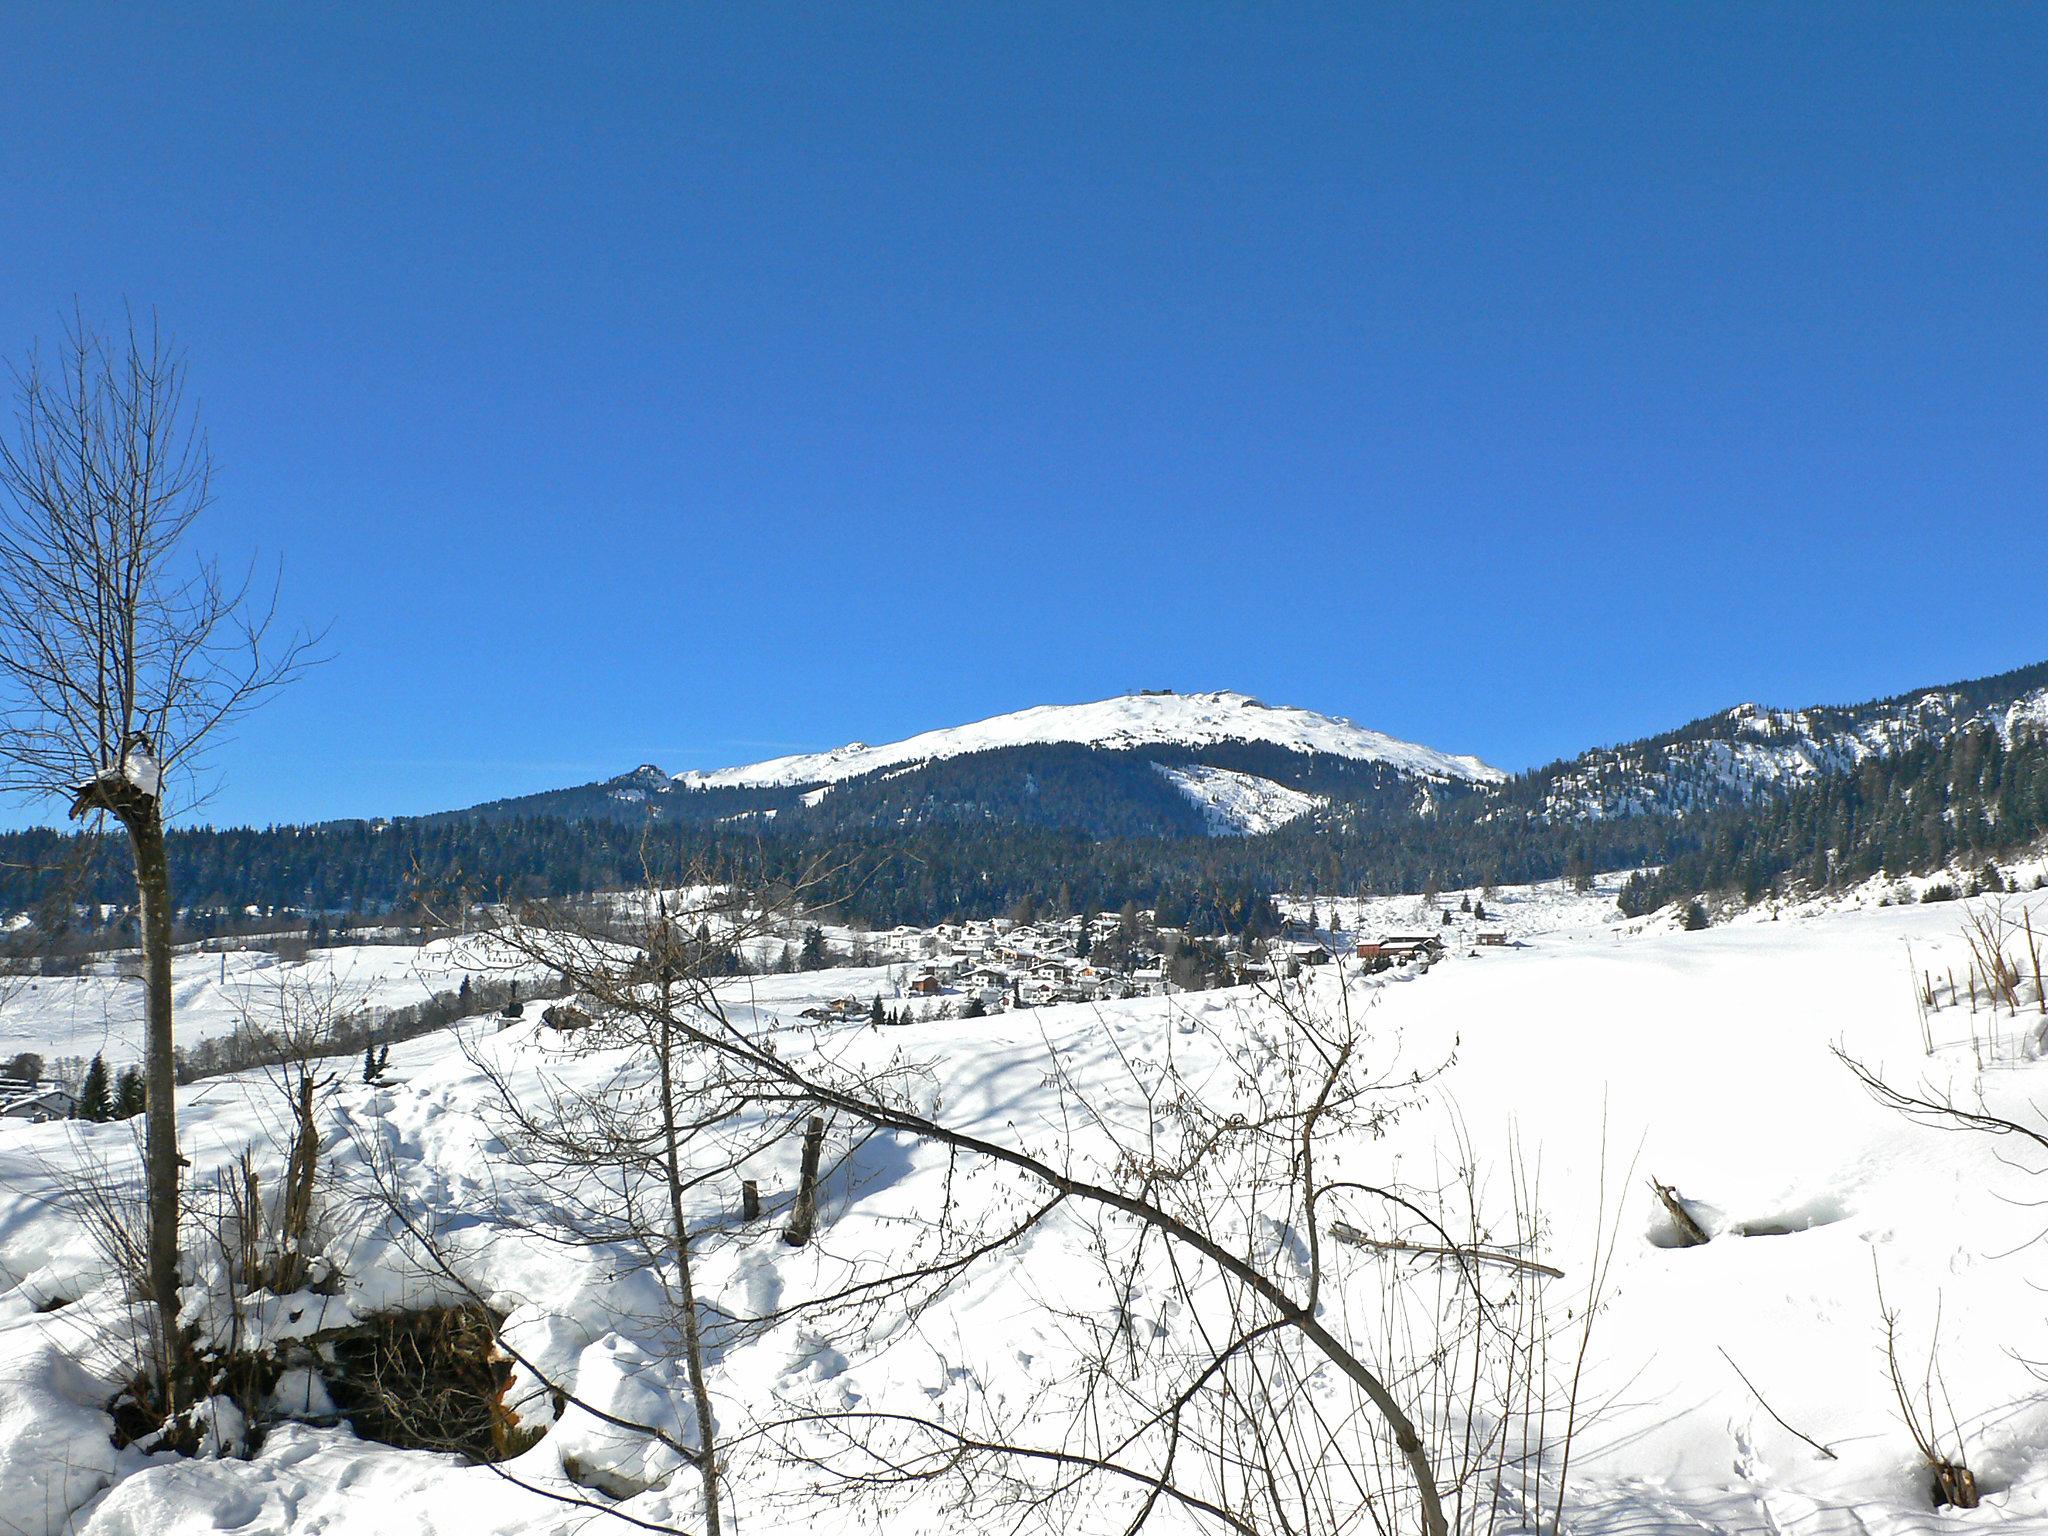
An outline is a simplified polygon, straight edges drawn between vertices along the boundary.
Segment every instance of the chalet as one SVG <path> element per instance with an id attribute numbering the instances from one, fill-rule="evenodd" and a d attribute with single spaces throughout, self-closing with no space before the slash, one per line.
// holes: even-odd
<path id="1" fill-rule="evenodd" d="M 1503 930 L 1489 929 L 1479 931 L 1476 936 L 1476 941 L 1480 946 L 1493 947 L 1505 947 L 1508 942 L 1508 934 Z"/>
<path id="2" fill-rule="evenodd" d="M 72 1118 L 76 1110 L 76 1099 L 70 1090 L 60 1083 L 46 1082 L 40 1083 L 10 1082 L 0 1087 L 0 1119 L 37 1124 Z"/>
<path id="3" fill-rule="evenodd" d="M 936 996 L 944 990 L 943 982 L 934 974 L 921 974 L 909 983 L 908 990 L 913 996 Z"/>
<path id="4" fill-rule="evenodd" d="M 1440 955 L 1445 946 L 1442 937 L 1437 933 L 1422 932 L 1418 933 L 1388 934 L 1382 939 L 1382 943 L 1424 948 Z"/>
<path id="5" fill-rule="evenodd" d="M 1444 952 L 1443 941 L 1437 935 L 1390 935 L 1374 940 L 1360 939 L 1354 950 L 1354 955 L 1368 970 L 1379 971 L 1398 964 L 1417 963 L 1426 967 Z"/>

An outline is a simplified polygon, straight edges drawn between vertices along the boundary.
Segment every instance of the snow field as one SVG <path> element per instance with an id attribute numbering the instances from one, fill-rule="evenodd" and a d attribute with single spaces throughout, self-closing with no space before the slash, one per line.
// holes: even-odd
<path id="1" fill-rule="evenodd" d="M 1926 1058 L 1906 964 L 1959 960 L 1962 903 L 1838 912 L 1689 933 L 1616 921 L 1600 900 L 1537 889 L 1488 901 L 1520 943 L 1373 988 L 1367 1022 L 1379 1066 L 1443 1069 L 1387 1134 L 1342 1149 L 1347 1173 L 1428 1183 L 1468 1144 L 1488 1201 L 1499 1204 L 1515 1158 L 1538 1180 L 1559 1312 L 1578 1304 L 1603 1237 L 1614 1236 L 1614 1263 L 1591 1343 L 1566 1528 L 1591 1533 L 1765 1532 L 1801 1536 L 1963 1529 L 2048 1531 L 2048 1404 L 2022 1357 L 2048 1355 L 2036 1285 L 2048 1283 L 2030 1177 L 2006 1145 L 1910 1124 L 1874 1104 L 1829 1051 L 1836 1043 L 1908 1087 L 1924 1078 L 1971 1095 L 1980 1082 L 1955 1009 L 1940 1016 L 1946 1044 Z M 109 1446 L 101 1407 L 120 1310 L 85 1242 L 53 1199 L 59 1174 L 93 1164 L 133 1172 L 127 1127 L 25 1127 L 0 1143 L 0 1531 L 172 1531 L 571 1531 L 588 1518 L 473 1466 L 359 1442 L 341 1428 L 284 1427 L 252 1461 L 155 1460 Z M 801 1314 L 748 1324 L 844 1284 L 915 1245 L 948 1199 L 998 1217 L 1025 1199 L 1011 1174 L 950 1167 L 936 1149 L 891 1136 L 865 1140 L 826 1185 L 818 1242 L 790 1250 L 774 1222 L 735 1232 L 732 1189 L 699 1189 L 691 1217 L 709 1239 L 699 1277 L 713 1336 L 715 1403 L 728 1428 L 775 1412 L 779 1403 L 946 1406 L 994 1423 L 1053 1423 L 1071 1401 L 1072 1322 L 1108 1305 L 1092 1244 L 1121 1230 L 1060 1217 L 922 1312 L 887 1306 L 823 1332 Z M 609 1092 L 622 1063 L 606 1052 L 568 1052 L 531 1022 L 401 1044 L 390 1087 L 370 1088 L 346 1068 L 328 1108 L 326 1157 L 339 1190 L 385 1169 L 475 1289 L 508 1315 L 507 1340 L 594 1405 L 689 1436 L 694 1427 L 664 1291 L 627 1246 L 552 1242 L 583 1192 L 522 1166 L 490 1113 L 482 1062 L 534 1099 L 553 1088 Z M 917 1089 L 951 1121 L 1089 1166 L 1110 1155 L 1105 1134 L 1077 1123 L 1056 1082 L 1074 1084 L 1124 1133 L 1146 1129 L 1140 1085 L 1167 1057 L 1222 1096 L 1286 1052 L 1284 1024 L 1249 988 L 874 1030 L 811 1031 L 792 1022 L 807 999 L 881 989 L 883 970 L 761 978 L 734 990 L 735 1012 L 792 1054 L 918 1063 Z M 608 1485 L 635 1517 L 694 1526 L 695 1475 L 669 1452 L 572 1407 L 509 1471 L 579 1494 Z M 1879 1356 L 1878 1275 L 1917 1375 L 1938 1336 L 1942 1384 L 1986 1498 L 1974 1515 L 1932 1510 Z M 347 1280 L 330 1305 L 358 1314 L 447 1294 L 388 1219 L 337 1201 L 325 1237 Z M 180 1103 L 194 1183 L 277 1126 L 275 1087 L 253 1075 L 196 1085 Z M 732 1453 L 748 1531 L 863 1529 L 814 1502 L 762 1443 Z M 2048 1097 L 2048 1068 L 2027 1059 L 1981 1079 L 1988 1102 L 2015 1114 Z M 1672 1248 L 1647 1177 L 1675 1185 L 1716 1238 L 1704 1248 Z M 779 1142 L 746 1167 L 773 1206 L 790 1189 L 796 1150 Z M 1197 1321 L 1146 1295 L 1133 1312 L 1171 1345 Z M 890 1523 L 892 1536 L 959 1529 L 937 1504 L 913 1504 Z M 1776 1425 L 1729 1361 L 1788 1423 L 1837 1452 L 1831 1462 Z M 1071 1530 L 1117 1529 L 1117 1507 L 1073 1512 Z M 554 1411 L 527 1381 L 521 1405 L 542 1425 Z M 2036 1017 L 1999 1025 L 2031 1050 Z M 1369 1318 L 1375 1297 L 1359 1289 L 1341 1305 Z"/>

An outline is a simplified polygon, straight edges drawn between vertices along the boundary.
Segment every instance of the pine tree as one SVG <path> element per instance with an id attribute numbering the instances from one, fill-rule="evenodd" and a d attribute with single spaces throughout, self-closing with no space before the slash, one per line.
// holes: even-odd
<path id="1" fill-rule="evenodd" d="M 119 1073 L 113 1097 L 111 1119 L 128 1120 L 140 1115 L 145 1111 L 147 1104 L 146 1082 L 140 1068 L 131 1066 Z"/>
<path id="2" fill-rule="evenodd" d="M 87 1070 L 77 1105 L 76 1118 L 87 1121 L 105 1122 L 113 1118 L 108 1073 L 102 1056 L 96 1054 Z"/>

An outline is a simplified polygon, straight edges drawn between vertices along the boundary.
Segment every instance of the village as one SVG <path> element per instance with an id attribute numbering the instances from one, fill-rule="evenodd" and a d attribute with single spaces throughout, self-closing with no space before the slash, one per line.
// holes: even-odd
<path id="1" fill-rule="evenodd" d="M 1001 918 L 944 923 L 926 929 L 904 925 L 884 932 L 842 931 L 825 947 L 853 967 L 887 967 L 891 995 L 837 996 L 800 1010 L 813 1023 L 897 1021 L 914 1013 L 917 1018 L 974 1017 L 1023 1008 L 1127 999 L 1291 979 L 1312 967 L 1348 962 L 1372 973 L 1406 967 L 1422 973 L 1447 956 L 1507 946 L 1509 931 L 1466 897 L 1461 909 L 1430 899 L 1410 930 L 1363 933 L 1319 921 L 1320 913 L 1286 917 L 1272 938 L 1197 937 L 1175 926 L 1156 924 L 1154 912 L 1141 909 L 1028 920 Z"/>
<path id="2" fill-rule="evenodd" d="M 1538 888 L 1313 901 L 1277 898 L 1273 931 L 1263 936 L 1193 934 L 1132 903 L 1120 911 L 982 918 L 880 930 L 831 923 L 821 912 L 745 943 L 729 958 L 758 1006 L 789 1023 L 879 1025 L 982 1017 L 1030 1008 L 1097 1003 L 1271 983 L 1331 964 L 1418 976 L 1444 960 L 1501 948 L 1553 922 L 1552 898 Z M 487 950 L 488 924 L 432 939 L 397 929 L 356 929 L 351 943 L 308 948 L 301 937 L 257 934 L 181 945 L 176 971 L 189 1003 L 178 1063 L 183 1082 L 267 1060 L 248 1032 L 250 1009 L 260 1010 L 284 977 L 351 999 L 336 1052 L 353 1051 L 359 1034 L 390 1044 L 482 1014 L 501 1030 L 519 1023 L 526 1011 L 520 996 L 542 1005 L 552 996 L 545 975 L 498 976 L 506 959 Z M 139 987 L 131 954 L 110 951 L 69 968 L 77 974 L 18 976 L 0 1015 L 8 1057 L 0 1059 L 0 1124 L 127 1117 L 140 1097 L 132 1038 Z M 595 1011 L 572 998 L 542 1009 L 541 1022 L 564 1034 L 589 1023 Z M 94 1057 L 104 1054 L 105 1085 L 93 1089 Z"/>

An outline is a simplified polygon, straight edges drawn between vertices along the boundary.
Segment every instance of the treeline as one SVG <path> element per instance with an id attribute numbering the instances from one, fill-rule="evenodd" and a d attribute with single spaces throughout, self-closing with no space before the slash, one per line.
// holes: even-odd
<path id="1" fill-rule="evenodd" d="M 2048 734 L 2018 732 L 2010 746 L 1991 730 L 1971 730 L 1816 780 L 1777 798 L 1700 817 L 1696 847 L 1672 855 L 1655 873 L 1632 877 L 1622 891 L 1623 910 L 1634 916 L 1703 892 L 1754 901 L 1768 894 L 1823 890 L 1853 884 L 1881 873 L 1922 873 L 2027 847 L 2048 834 Z"/>
<path id="2" fill-rule="evenodd" d="M 1971 730 L 1819 779 L 1790 793 L 1705 812 L 1572 820 L 1503 798 L 1451 792 L 1419 813 L 1404 795 L 1362 795 L 1255 838 L 1121 834 L 1005 819 L 995 764 L 904 778 L 897 816 L 879 826 L 849 803 L 832 816 L 787 815 L 735 825 L 543 815 L 477 821 L 446 818 L 260 829 L 183 829 L 170 834 L 186 937 L 249 926 L 247 907 L 302 920 L 315 939 L 352 924 L 426 925 L 479 902 L 517 902 L 694 878 L 750 888 L 799 881 L 822 865 L 830 871 L 811 899 L 839 919 L 879 927 L 1001 915 L 1030 900 L 1062 913 L 1137 904 L 1196 934 L 1270 932 L 1270 892 L 1363 893 L 1525 882 L 1655 864 L 1663 872 L 1630 888 L 1637 910 L 1707 890 L 1756 897 L 1796 881 L 1812 889 L 2024 845 L 2044 834 L 2048 744 L 2038 732 L 2006 745 L 1989 730 Z M 37 915 L 37 943 L 70 923 L 94 925 L 118 939 L 133 892 L 124 850 L 112 841 L 30 830 L 0 834 L 0 909 Z M 1111 770 L 1074 760 L 1064 778 L 1055 754 L 1028 771 L 1041 796 L 1099 791 L 1103 803 L 1136 804 Z M 1178 792 L 1147 767 L 1170 802 Z"/>
<path id="3" fill-rule="evenodd" d="M 1486 821 L 1461 808 L 1432 818 L 1355 806 L 1254 838 L 1103 836 L 1053 827 L 945 819 L 908 827 L 735 828 L 536 817 L 480 823 L 429 821 L 299 828 L 178 830 L 170 838 L 187 938 L 203 938 L 249 926 L 244 907 L 260 907 L 270 926 L 298 913 L 315 939 L 370 923 L 426 924 L 476 902 L 545 899 L 691 877 L 748 887 L 798 881 L 821 864 L 832 871 L 810 898 L 840 919 L 882 927 L 1005 914 L 1027 900 L 1064 912 L 1136 905 L 1158 910 L 1161 921 L 1199 933 L 1270 932 L 1270 893 L 1418 889 L 1432 876 L 1445 886 L 1529 880 L 1638 862 L 1667 849 L 1670 830 L 1644 820 L 1582 829 L 1517 817 Z M 31 832 L 0 834 L 0 909 L 36 914 L 38 944 L 74 925 L 90 926 L 103 943 L 123 940 L 132 888 L 124 849 L 111 842 Z"/>

